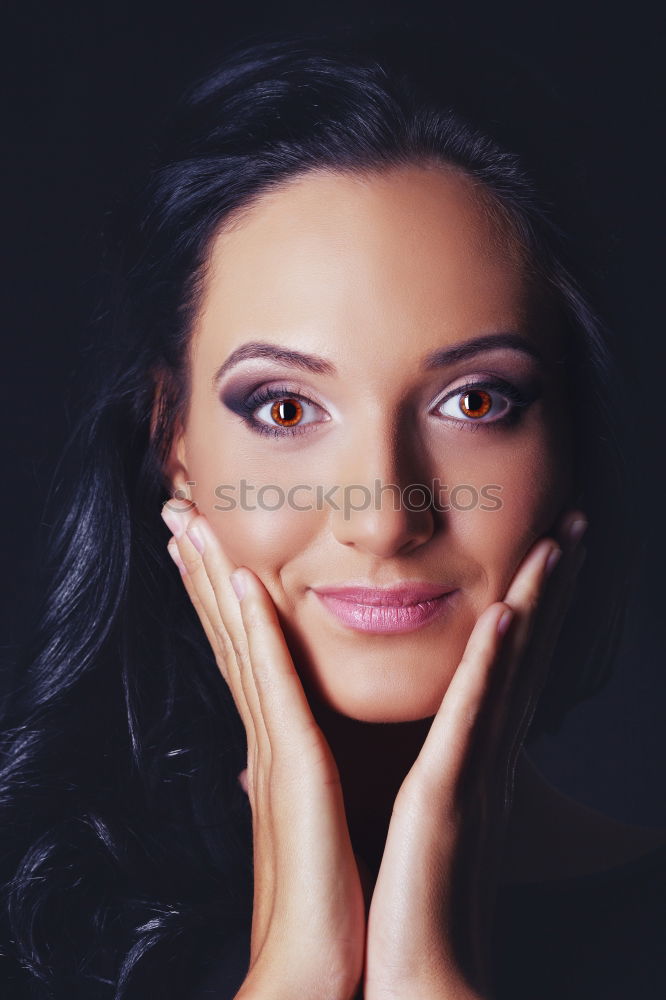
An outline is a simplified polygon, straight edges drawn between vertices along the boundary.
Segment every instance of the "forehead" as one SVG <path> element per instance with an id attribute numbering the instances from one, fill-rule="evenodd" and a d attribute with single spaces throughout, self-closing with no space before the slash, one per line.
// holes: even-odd
<path id="1" fill-rule="evenodd" d="M 231 350 L 248 337 L 281 340 L 293 346 L 325 348 L 344 333 L 346 348 L 352 352 L 380 336 L 411 344 L 415 350 L 527 324 L 529 293 L 521 253 L 481 187 L 456 169 L 410 165 L 374 172 L 342 173 L 320 170 L 293 177 L 276 188 L 260 195 L 219 232 L 212 243 L 196 337 Z"/>

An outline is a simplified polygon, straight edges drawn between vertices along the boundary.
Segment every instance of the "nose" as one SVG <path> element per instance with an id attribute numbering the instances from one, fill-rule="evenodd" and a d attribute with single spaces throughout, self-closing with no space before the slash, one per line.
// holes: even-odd
<path id="1" fill-rule="evenodd" d="M 397 427 L 376 420 L 364 422 L 363 433 L 348 442 L 340 464 L 338 509 L 332 515 L 332 531 L 340 544 L 353 547 L 382 558 L 405 554 L 427 542 L 436 530 L 436 514 L 427 482 L 418 478 L 418 444 Z"/>

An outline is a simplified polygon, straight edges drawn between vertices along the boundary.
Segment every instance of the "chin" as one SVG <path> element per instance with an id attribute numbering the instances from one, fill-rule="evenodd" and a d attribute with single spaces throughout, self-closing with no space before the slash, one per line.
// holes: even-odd
<path id="1" fill-rule="evenodd" d="M 376 636 L 360 637 L 356 634 L 336 638 L 334 643 L 322 641 L 320 628 L 296 627 L 285 615 L 282 625 L 306 693 L 313 706 L 320 704 L 332 711 L 358 721 L 371 723 L 394 722 L 410 722 L 431 718 L 437 713 L 450 682 L 459 664 L 466 640 L 466 635 L 449 636 L 438 634 L 429 636 L 427 641 L 418 642 L 419 633 L 410 633 L 387 640 Z"/>
<path id="2" fill-rule="evenodd" d="M 445 693 L 446 685 L 435 690 L 424 690 L 422 683 L 408 677 L 398 678 L 393 670 L 389 680 L 359 675 L 353 685 L 341 686 L 339 676 L 328 682 L 320 676 L 310 686 L 316 700 L 334 712 L 360 722 L 373 723 L 405 723 L 431 718 L 437 713 Z"/>

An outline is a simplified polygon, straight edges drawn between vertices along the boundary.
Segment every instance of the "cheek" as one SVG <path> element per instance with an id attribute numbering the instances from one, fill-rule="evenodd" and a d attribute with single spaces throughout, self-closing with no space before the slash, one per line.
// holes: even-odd
<path id="1" fill-rule="evenodd" d="M 489 439 L 474 448 L 468 447 L 454 469 L 449 468 L 448 483 L 463 484 L 456 495 L 448 495 L 453 508 L 448 515 L 449 527 L 460 551 L 465 551 L 470 568 L 476 566 L 478 588 L 476 592 L 479 614 L 487 604 L 502 598 L 519 565 L 539 536 L 551 533 L 555 521 L 571 495 L 572 481 L 569 454 L 559 429 L 537 423 L 532 433 L 523 433 L 512 438 Z"/>
<path id="2" fill-rule="evenodd" d="M 189 478 L 196 484 L 191 489 L 200 510 L 205 515 L 229 558 L 238 565 L 246 564 L 269 585 L 269 581 L 276 578 L 281 567 L 306 547 L 316 529 L 317 512 L 298 509 L 313 502 L 313 498 L 292 488 L 298 481 L 269 468 L 262 474 L 248 468 L 247 458 L 227 450 L 222 459 L 218 449 L 213 449 L 200 437 L 192 437 L 187 446 Z"/>

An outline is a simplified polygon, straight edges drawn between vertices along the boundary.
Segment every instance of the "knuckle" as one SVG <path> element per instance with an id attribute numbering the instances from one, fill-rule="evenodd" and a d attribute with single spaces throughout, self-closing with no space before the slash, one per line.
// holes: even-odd
<path id="1" fill-rule="evenodd" d="M 246 650 L 237 642 L 235 638 L 231 637 L 229 641 L 231 649 L 239 665 L 244 665 L 246 661 Z"/>
<path id="2" fill-rule="evenodd" d="M 214 632 L 218 643 L 228 656 L 233 652 L 233 644 L 227 631 L 222 622 L 218 620 L 214 625 Z"/>
<path id="3" fill-rule="evenodd" d="M 181 549 L 181 558 L 190 576 L 195 577 L 201 570 L 203 566 L 201 559 L 196 552 L 192 553 L 189 549 L 184 553 Z"/>
<path id="4" fill-rule="evenodd" d="M 214 632 L 218 644 L 222 651 L 227 662 L 233 661 L 234 656 L 239 665 L 243 662 L 244 652 L 243 648 L 227 630 L 222 621 L 216 621 L 214 628 Z"/>
<path id="5" fill-rule="evenodd" d="M 246 627 L 253 628 L 255 629 L 261 625 L 265 624 L 265 617 L 261 608 L 255 601 L 248 601 L 243 608 L 243 620 Z"/>

